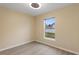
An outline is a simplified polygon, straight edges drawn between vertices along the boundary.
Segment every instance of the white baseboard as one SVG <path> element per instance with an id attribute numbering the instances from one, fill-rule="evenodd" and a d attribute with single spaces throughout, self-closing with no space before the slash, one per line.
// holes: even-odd
<path id="1" fill-rule="evenodd" d="M 11 46 L 6 48 L 0 49 L 0 52 L 5 50 L 9 49 L 20 46 L 26 44 L 30 43 L 31 42 L 33 41 L 27 41 L 29 42 L 25 42 L 15 45 Z"/>
<path id="2" fill-rule="evenodd" d="M 53 47 L 66 51 L 79 55 L 79 53 L 77 52 L 72 51 L 61 47 L 55 46 L 45 42 L 39 41 L 35 41 L 37 42 L 45 44 L 50 46 Z"/>

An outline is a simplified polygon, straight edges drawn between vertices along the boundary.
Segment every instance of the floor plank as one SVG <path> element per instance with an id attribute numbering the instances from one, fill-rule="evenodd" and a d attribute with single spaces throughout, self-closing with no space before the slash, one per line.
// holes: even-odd
<path id="1" fill-rule="evenodd" d="M 30 42 L 32 43 L 21 45 L 23 46 L 20 46 L 10 49 L 0 52 L 0 55 L 75 55 L 72 53 L 68 52 L 55 48 L 49 46 L 36 42 Z"/>

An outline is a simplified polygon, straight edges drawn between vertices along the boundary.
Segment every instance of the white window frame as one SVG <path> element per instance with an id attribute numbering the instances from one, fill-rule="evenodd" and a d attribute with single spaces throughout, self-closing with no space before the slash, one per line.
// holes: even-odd
<path id="1" fill-rule="evenodd" d="M 55 41 L 57 41 L 53 38 L 51 38 L 45 37 L 45 22 L 44 24 L 45 18 L 43 22 L 44 30 L 44 39 Z M 56 18 L 54 17 L 49 17 L 51 18 L 47 18 L 45 19 L 55 18 L 56 21 Z"/>

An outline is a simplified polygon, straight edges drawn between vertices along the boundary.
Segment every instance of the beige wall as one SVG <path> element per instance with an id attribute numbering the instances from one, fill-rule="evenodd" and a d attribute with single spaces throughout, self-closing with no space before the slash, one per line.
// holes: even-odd
<path id="1" fill-rule="evenodd" d="M 0 50 L 1 50 L 12 47 L 25 43 L 30 42 L 34 40 L 34 35 L 35 37 L 34 32 L 34 28 L 35 30 L 34 26 L 35 28 L 34 23 L 35 25 L 34 21 L 34 17 L 30 15 L 17 12 L 13 11 L 3 7 L 0 7 Z"/>
<path id="2" fill-rule="evenodd" d="M 37 37 L 37 41 L 41 42 L 54 46 L 63 48 L 67 50 L 75 52 L 79 54 L 79 4 L 72 4 L 74 5 L 67 6 L 63 8 L 61 8 L 57 10 L 46 13 L 42 15 L 36 17 L 36 30 L 37 28 L 36 33 Z M 55 39 L 56 41 L 44 39 L 44 34 L 43 36 L 44 30 L 43 21 L 45 18 L 49 18 L 50 17 L 56 17 L 56 38 Z"/>

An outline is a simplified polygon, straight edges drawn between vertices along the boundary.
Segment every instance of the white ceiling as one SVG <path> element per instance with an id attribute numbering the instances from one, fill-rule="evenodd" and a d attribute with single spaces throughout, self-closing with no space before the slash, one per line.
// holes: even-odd
<path id="1" fill-rule="evenodd" d="M 0 3 L 0 5 L 8 8 L 16 11 L 30 14 L 34 16 L 35 16 L 48 12 L 59 8 L 64 7 L 68 5 L 72 5 L 68 3 L 41 3 L 41 8 L 39 9 L 33 9 L 29 7 L 29 3 Z"/>

